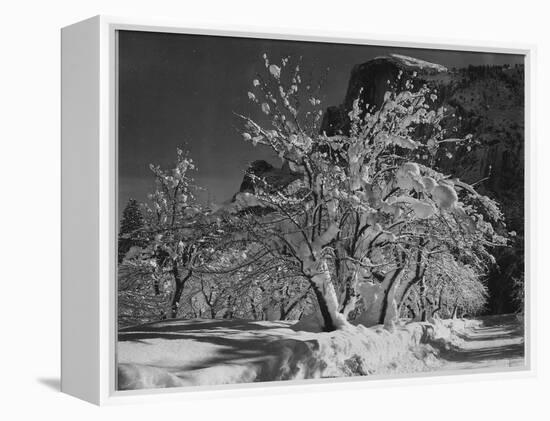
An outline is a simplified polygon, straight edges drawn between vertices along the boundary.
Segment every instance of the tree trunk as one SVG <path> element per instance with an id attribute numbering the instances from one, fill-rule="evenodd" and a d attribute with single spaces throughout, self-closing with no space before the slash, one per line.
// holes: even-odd
<path id="1" fill-rule="evenodd" d="M 337 284 L 342 286 L 339 292 L 339 299 L 340 303 L 339 310 L 347 319 L 350 313 L 355 310 L 358 298 L 358 287 L 359 279 L 364 275 L 364 271 L 356 264 L 339 258 L 339 255 L 346 255 L 347 251 L 338 252 L 338 247 L 335 252 L 336 253 L 335 266 L 335 278 L 342 281 Z"/>
<path id="2" fill-rule="evenodd" d="M 222 318 L 225 319 L 232 319 L 233 317 L 233 311 L 234 311 L 233 307 L 233 303 L 232 301 L 233 297 L 230 295 L 229 295 L 226 300 L 226 307 L 224 310 L 224 312 Z"/>
<path id="3" fill-rule="evenodd" d="M 313 273 L 308 279 L 313 290 L 318 303 L 320 312 L 323 319 L 323 331 L 332 331 L 348 324 L 344 315 L 338 311 L 339 306 L 335 289 L 331 279 L 331 275 L 326 260 L 310 261 L 307 265 L 307 272 Z"/>
<path id="4" fill-rule="evenodd" d="M 381 282 L 364 282 L 359 287 L 360 293 L 364 303 L 365 311 L 360 315 L 358 320 L 364 325 L 368 327 L 384 323 L 389 306 L 392 314 L 396 312 L 394 305 L 395 295 L 397 288 L 394 288 L 389 298 L 391 287 L 397 287 L 399 283 L 396 284 L 399 280 L 403 270 L 401 267 L 387 272 Z"/>
<path id="5" fill-rule="evenodd" d="M 431 308 L 432 307 L 428 304 L 422 311 L 421 320 L 422 322 L 426 322 L 432 315 Z"/>
<path id="6" fill-rule="evenodd" d="M 443 299 L 443 291 L 441 288 L 439 291 L 439 295 L 437 307 L 432 311 L 431 316 L 432 318 L 436 316 L 442 309 Z"/>
<path id="7" fill-rule="evenodd" d="M 335 326 L 329 311 L 328 307 L 327 302 L 322 292 L 315 282 L 310 281 L 311 286 L 313 290 L 318 303 L 320 312 L 323 319 L 323 331 L 331 331 L 335 330 Z"/>
<path id="8" fill-rule="evenodd" d="M 254 304 L 254 300 L 251 296 L 249 299 L 251 308 L 251 312 L 253 319 L 254 320 L 258 320 L 258 315 L 256 311 L 256 309 Z"/>
<path id="9" fill-rule="evenodd" d="M 171 304 L 171 318 L 176 318 L 177 316 L 179 306 L 179 302 L 181 298 L 184 288 L 186 282 L 192 274 L 189 270 L 185 277 L 181 278 L 181 276 L 176 262 L 174 261 L 172 269 L 172 273 L 174 277 L 175 283 L 175 288 Z"/>
<path id="10" fill-rule="evenodd" d="M 159 277 L 155 276 L 154 279 L 154 292 L 156 296 L 160 295 L 160 281 Z"/>
<path id="11" fill-rule="evenodd" d="M 302 271 L 308 280 L 313 289 L 319 305 L 319 309 L 323 320 L 323 330 L 328 331 L 341 328 L 349 324 L 346 319 L 338 310 L 339 306 L 337 294 L 333 284 L 327 262 L 323 257 L 323 248 L 331 242 L 336 237 L 340 230 L 338 224 L 334 218 L 330 209 L 328 209 L 328 215 L 331 221 L 327 229 L 318 236 L 312 243 L 304 242 L 298 248 L 297 253 L 302 264 Z"/>
<path id="12" fill-rule="evenodd" d="M 452 314 L 451 317 L 452 319 L 456 319 L 457 317 L 458 309 L 458 305 L 455 304 L 453 308 Z"/>
<path id="13" fill-rule="evenodd" d="M 216 314 L 215 309 L 215 303 L 217 299 L 212 302 L 212 292 L 210 292 L 207 296 L 203 288 L 202 292 L 204 299 L 205 302 L 208 307 L 211 319 L 215 319 Z"/>
<path id="14" fill-rule="evenodd" d="M 179 280 L 180 279 L 176 280 L 176 285 L 171 305 L 171 318 L 176 318 L 177 316 L 179 304 L 183 290 L 184 286 L 184 283 Z"/>
<path id="15" fill-rule="evenodd" d="M 399 289 L 402 277 L 402 270 L 398 270 L 394 275 L 388 289 L 384 302 L 384 308 L 382 316 L 383 317 L 382 322 L 387 330 L 394 330 L 395 324 L 399 318 L 399 308 L 397 300 L 397 293 Z"/>
<path id="16" fill-rule="evenodd" d="M 415 320 L 416 318 L 416 313 L 414 309 L 411 305 L 407 305 L 406 308 L 408 309 L 410 316 L 411 320 Z"/>
<path id="17" fill-rule="evenodd" d="M 281 306 L 281 320 L 285 320 L 289 315 L 292 310 L 304 299 L 306 298 L 309 293 L 309 291 L 311 287 L 311 282 L 309 287 L 301 294 L 297 297 L 289 304 L 285 307 L 284 302 Z"/>
<path id="18" fill-rule="evenodd" d="M 426 292 L 427 294 L 425 283 L 425 279 L 423 276 L 420 281 L 419 288 L 420 310 L 421 308 L 421 321 L 424 322 L 427 320 L 428 314 L 427 314 L 429 307 L 429 305 L 426 298 Z"/>
<path id="19" fill-rule="evenodd" d="M 420 248 L 417 252 L 415 266 L 414 274 L 410 277 L 404 282 L 402 281 L 400 286 L 396 294 L 396 300 L 399 310 L 403 303 L 407 298 L 409 294 L 412 287 L 417 284 L 421 281 L 424 282 L 424 276 L 426 268 L 425 264 L 422 264 L 422 254 Z M 419 244 L 421 247 L 425 243 L 421 240 Z"/>
<path id="20" fill-rule="evenodd" d="M 347 319 L 351 313 L 356 309 L 358 298 L 358 286 L 360 277 L 363 275 L 360 269 L 356 269 L 349 275 L 348 275 L 345 281 L 345 292 L 341 307 L 341 311 L 345 318 Z"/>

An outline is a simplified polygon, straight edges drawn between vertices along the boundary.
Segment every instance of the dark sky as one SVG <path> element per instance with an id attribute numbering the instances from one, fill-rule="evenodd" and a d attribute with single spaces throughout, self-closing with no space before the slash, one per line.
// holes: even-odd
<path id="1" fill-rule="evenodd" d="M 119 32 L 119 214 L 130 197 L 144 202 L 154 186 L 148 163 L 158 164 L 165 168 L 173 165 L 177 146 L 187 149 L 199 168 L 195 175 L 196 182 L 208 190 L 201 198 L 219 203 L 229 199 L 238 189 L 248 163 L 257 159 L 265 159 L 276 165 L 281 165 L 268 152 L 244 142 L 238 130 L 242 125 L 232 112 L 255 116 L 260 114 L 246 97 L 256 73 L 263 70 L 263 52 L 274 62 L 285 56 L 303 57 L 303 70 L 313 71 L 312 80 L 318 79 L 329 69 L 324 86 L 323 106 L 338 105 L 343 101 L 352 67 L 381 55 L 399 53 L 442 64 L 450 68 L 484 64 L 523 63 L 523 56 L 419 49 L 392 48 L 373 46 L 302 42 L 128 31 Z"/>

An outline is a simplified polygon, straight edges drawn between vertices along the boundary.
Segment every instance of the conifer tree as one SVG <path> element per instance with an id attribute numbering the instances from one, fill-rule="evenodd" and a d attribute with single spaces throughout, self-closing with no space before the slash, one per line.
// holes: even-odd
<path id="1" fill-rule="evenodd" d="M 139 246 L 143 245 L 142 230 L 144 226 L 144 220 L 138 202 L 134 199 L 130 198 L 123 211 L 120 227 L 118 241 L 118 261 L 120 264 L 132 246 Z"/>

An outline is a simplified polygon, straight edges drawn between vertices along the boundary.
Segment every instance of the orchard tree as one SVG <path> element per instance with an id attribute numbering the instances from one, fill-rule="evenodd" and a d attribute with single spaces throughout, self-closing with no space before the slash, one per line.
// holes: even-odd
<path id="1" fill-rule="evenodd" d="M 118 288 L 118 299 L 117 306 L 119 327 L 124 327 L 142 324 L 160 320 L 166 318 L 166 304 L 170 297 L 170 290 L 168 286 L 171 282 L 168 274 L 159 274 L 152 261 L 144 254 L 139 253 L 129 258 L 127 258 L 119 265 L 117 282 Z M 158 292 L 155 292 L 155 286 L 166 284 L 166 287 L 158 288 Z"/>
<path id="2" fill-rule="evenodd" d="M 201 268 L 194 271 L 200 282 L 200 294 L 207 309 L 206 314 L 213 318 L 240 318 L 260 320 L 284 320 L 292 316 L 298 316 L 303 313 L 310 290 L 295 271 L 293 266 L 273 254 L 259 242 L 252 240 L 246 232 L 247 227 L 226 221 L 218 223 L 221 234 L 216 243 L 211 249 Z M 241 222 L 248 220 L 241 215 L 237 220 Z"/>
<path id="3" fill-rule="evenodd" d="M 467 264 L 461 264 L 451 254 L 438 254 L 428 261 L 429 266 L 424 275 L 418 282 L 412 284 L 402 302 L 401 313 L 414 319 L 424 321 L 437 317 L 449 318 L 456 317 L 459 313 L 473 315 L 477 314 L 483 310 L 487 300 L 487 288 L 483 280 L 479 275 L 480 271 L 473 268 Z"/>
<path id="4" fill-rule="evenodd" d="M 244 139 L 272 150 L 298 178 L 284 187 L 270 185 L 266 179 L 252 176 L 255 186 L 254 193 L 241 193 L 237 198 L 243 209 L 254 209 L 250 212 L 241 210 L 240 220 L 248 226 L 250 240 L 289 265 L 307 281 L 316 298 L 325 331 L 346 327 L 361 297 L 364 312 L 358 318 L 367 325 L 383 323 L 390 328 L 396 320 L 406 292 L 425 275 L 431 255 L 437 253 L 464 254 L 463 259 L 484 259 L 489 255 L 488 247 L 502 242 L 483 215 L 500 218 L 496 203 L 474 191 L 473 187 L 440 172 L 434 167 L 435 157 L 440 144 L 452 142 L 466 145 L 470 139 L 449 139 L 440 124 L 445 115 L 443 109 L 432 109 L 437 96 L 425 85 L 415 90 L 412 82 L 406 81 L 404 91 L 398 91 L 389 86 L 382 105 L 377 108 L 356 100 L 349 115 L 351 126 L 350 132 L 328 137 L 319 131 L 322 114 L 319 100 L 309 85 L 302 83 L 299 66 L 291 66 L 287 58 L 272 64 L 264 54 L 265 73 L 253 80 L 253 91 L 247 94 L 265 116 L 258 119 L 240 115 L 245 123 Z"/>
<path id="5" fill-rule="evenodd" d="M 153 263 L 156 267 L 158 273 L 170 273 L 173 284 L 169 313 L 172 318 L 177 317 L 181 297 L 186 284 L 193 274 L 194 267 L 200 264 L 201 259 L 200 254 L 209 235 L 205 233 L 205 229 L 209 224 L 209 212 L 196 201 L 194 194 L 197 188 L 189 174 L 195 167 L 192 159 L 181 149 L 177 149 L 177 159 L 175 167 L 169 170 L 164 170 L 154 164 L 149 166 L 154 175 L 156 188 L 149 196 L 150 204 L 145 205 L 147 226 L 147 230 L 150 240 L 148 247 L 149 256 L 153 256 Z M 155 293 L 160 294 L 160 285 L 156 284 Z"/>
<path id="6" fill-rule="evenodd" d="M 175 169 L 164 170 L 154 164 L 150 166 L 155 178 L 156 190 L 149 196 L 150 204 L 145 206 L 146 230 L 150 239 L 147 249 L 143 254 L 143 258 L 149 259 L 156 268 L 155 279 L 162 279 L 165 274 L 169 274 L 172 280 L 169 314 L 171 318 L 200 314 L 212 317 L 232 317 L 237 313 L 244 314 L 243 309 L 248 306 L 245 293 L 259 271 L 266 272 L 278 265 L 272 257 L 267 256 L 267 251 L 247 244 L 244 237 L 237 232 L 228 231 L 224 217 L 212 209 L 201 204 L 197 201 L 194 194 L 198 188 L 189 174 L 196 168 L 193 161 L 182 149 L 178 149 Z M 163 294 L 162 283 L 156 283 L 154 289 L 156 294 Z M 186 299 L 184 303 L 188 308 L 182 308 L 182 297 Z M 184 294 L 187 284 L 190 290 Z"/>

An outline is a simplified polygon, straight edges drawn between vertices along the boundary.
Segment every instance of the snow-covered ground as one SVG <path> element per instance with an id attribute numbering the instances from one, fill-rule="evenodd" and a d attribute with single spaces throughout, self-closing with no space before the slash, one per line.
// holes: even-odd
<path id="1" fill-rule="evenodd" d="M 338 377 L 375 374 L 399 374 L 422 371 L 459 368 L 460 351 L 468 342 L 470 333 L 482 327 L 480 322 L 459 320 L 430 323 L 404 323 L 391 332 L 379 327 L 350 326 L 343 330 L 327 333 L 315 333 L 293 329 L 294 322 L 282 321 L 274 322 L 235 320 L 169 320 L 125 329 L 119 332 L 118 353 L 118 383 L 121 390 L 132 389 L 225 384 L 281 380 Z"/>
<path id="2" fill-rule="evenodd" d="M 524 366 L 524 338 L 523 319 L 513 315 L 489 316 L 481 318 L 482 323 L 477 326 L 473 326 L 458 334 L 457 344 L 440 353 L 440 370 L 471 369 L 498 367 L 519 367 Z"/>

